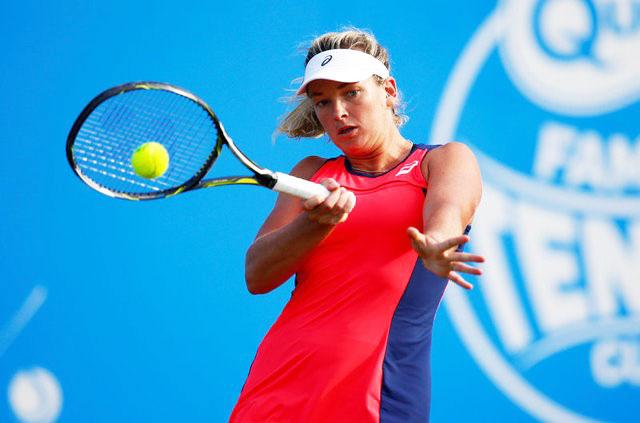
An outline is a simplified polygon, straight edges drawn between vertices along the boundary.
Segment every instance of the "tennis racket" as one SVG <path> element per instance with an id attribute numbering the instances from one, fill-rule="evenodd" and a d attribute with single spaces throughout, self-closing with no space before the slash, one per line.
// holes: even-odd
<path id="1" fill-rule="evenodd" d="M 227 185 L 257 185 L 305 199 L 315 196 L 325 199 L 329 192 L 321 185 L 280 172 L 273 172 L 256 164 L 238 149 L 211 108 L 201 99 L 186 90 L 165 83 L 147 82 L 133 82 L 108 89 L 97 96 L 86 106 L 74 123 L 67 139 L 66 153 L 69 164 L 77 176 L 90 187 L 105 195 L 128 200 L 146 200 L 163 198 L 192 190 Z M 157 178 L 148 179 L 138 176 L 134 170 L 131 161 L 132 154 L 139 146 L 149 142 L 161 143 L 168 152 L 170 160 L 166 172 Z M 223 146 L 227 147 L 233 154 L 252 174 L 248 176 L 232 176 L 204 179 L 221 153 Z"/>

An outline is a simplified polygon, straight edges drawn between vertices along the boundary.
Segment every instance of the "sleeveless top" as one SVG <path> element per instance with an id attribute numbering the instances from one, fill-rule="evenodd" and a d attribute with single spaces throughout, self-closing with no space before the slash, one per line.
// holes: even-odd
<path id="1" fill-rule="evenodd" d="M 305 258 L 296 275 L 295 287 L 290 299 L 260 345 L 239 399 L 230 417 L 230 422 L 423 422 L 428 421 L 430 398 L 430 354 L 432 323 L 446 285 L 446 279 L 437 277 L 425 269 L 412 247 L 406 231 L 410 225 L 423 230 L 423 208 L 427 186 L 421 171 L 422 160 L 433 146 L 414 145 L 406 159 L 384 174 L 374 176 L 354 170 L 344 156 L 327 160 L 311 179 L 317 182 L 330 177 L 356 195 L 356 205 L 346 221 L 340 224 Z"/>

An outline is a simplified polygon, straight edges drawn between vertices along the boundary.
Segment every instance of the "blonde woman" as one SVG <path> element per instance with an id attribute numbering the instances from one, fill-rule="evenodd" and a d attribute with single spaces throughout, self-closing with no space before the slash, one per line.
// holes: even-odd
<path id="1" fill-rule="evenodd" d="M 231 422 L 427 422 L 430 400 L 430 351 L 433 320 L 448 279 L 467 289 L 472 287 L 461 274 L 480 275 L 480 271 L 468 263 L 483 262 L 482 256 L 464 253 L 456 248 L 470 239 L 465 235 L 481 196 L 481 177 L 471 150 L 459 143 L 449 143 L 440 147 L 416 145 L 402 136 L 398 128 L 405 119 L 397 112 L 400 102 L 396 80 L 390 75 L 389 56 L 370 33 L 356 30 L 321 35 L 313 41 L 307 55 L 304 80 L 298 90 L 302 102 L 281 124 L 280 130 L 292 137 L 315 137 L 326 134 L 344 155 L 334 158 L 307 157 L 296 165 L 291 174 L 324 184 L 331 194 L 325 199 L 314 198 L 304 201 L 281 194 L 246 255 L 246 279 L 248 288 L 253 294 L 269 293 L 295 274 L 296 286 L 284 310 L 261 343 L 237 403 L 230 417 Z"/>

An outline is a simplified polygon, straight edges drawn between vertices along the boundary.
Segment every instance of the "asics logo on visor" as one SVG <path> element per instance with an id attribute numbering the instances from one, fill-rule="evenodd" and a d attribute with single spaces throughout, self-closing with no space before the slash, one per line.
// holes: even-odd
<path id="1" fill-rule="evenodd" d="M 324 66 L 332 60 L 332 55 L 329 55 L 321 62 L 321 66 Z"/>

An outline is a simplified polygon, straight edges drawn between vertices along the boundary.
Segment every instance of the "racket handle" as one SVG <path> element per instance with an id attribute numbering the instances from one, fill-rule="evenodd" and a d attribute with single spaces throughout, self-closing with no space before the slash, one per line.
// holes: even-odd
<path id="1" fill-rule="evenodd" d="M 272 189 L 276 191 L 296 196 L 305 199 L 317 196 L 324 200 L 329 195 L 329 191 L 324 186 L 307 180 L 295 177 L 285 173 L 278 172 L 274 172 L 274 176 L 276 177 L 276 182 Z"/>

